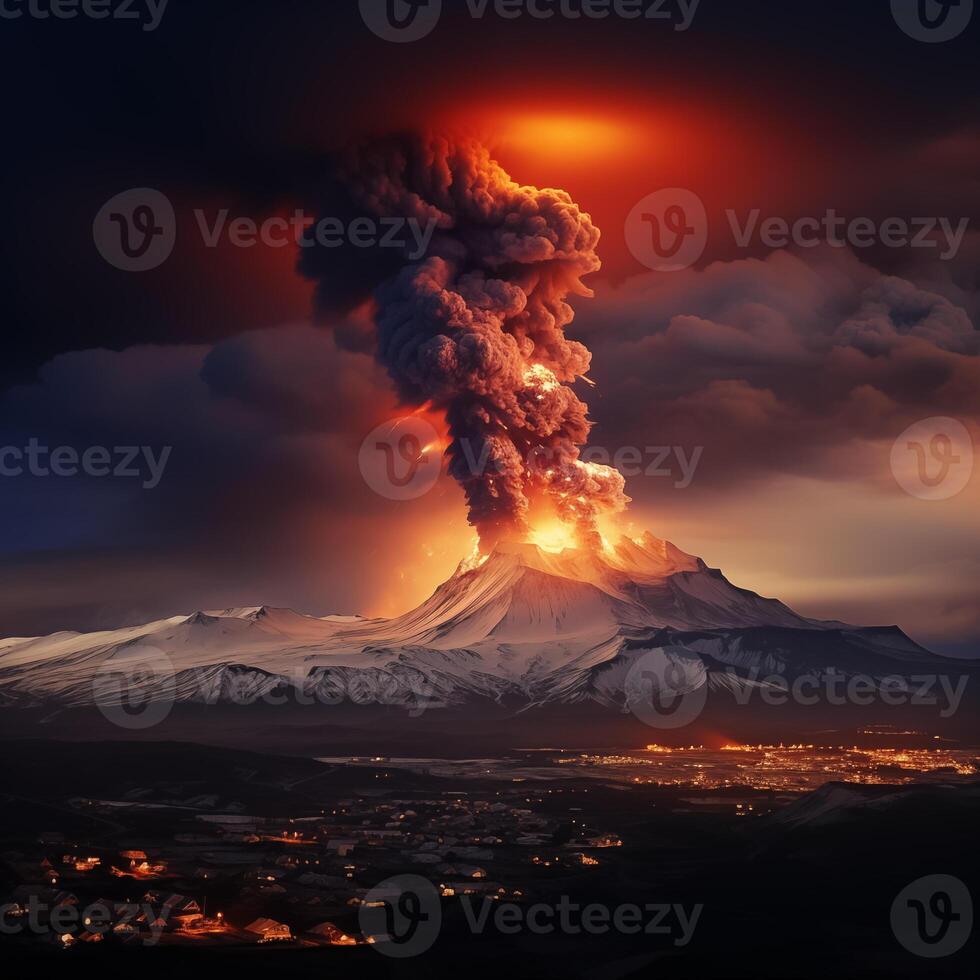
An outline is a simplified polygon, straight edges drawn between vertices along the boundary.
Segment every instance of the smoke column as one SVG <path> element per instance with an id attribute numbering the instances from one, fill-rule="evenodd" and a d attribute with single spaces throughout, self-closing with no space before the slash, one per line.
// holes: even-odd
<path id="1" fill-rule="evenodd" d="M 628 501 L 622 476 L 614 469 L 579 459 L 590 430 L 587 407 L 568 385 L 589 371 L 591 356 L 586 347 L 564 335 L 574 315 L 567 297 L 593 295 L 580 279 L 601 267 L 596 251 L 600 232 L 564 191 L 518 185 L 478 143 L 406 137 L 351 151 L 341 173 L 355 201 L 375 215 L 435 223 L 436 231 L 425 259 L 406 265 L 376 289 L 377 357 L 386 367 L 404 402 L 444 410 L 450 429 L 450 472 L 465 490 L 471 524 L 477 528 L 484 551 L 502 538 L 527 535 L 530 501 L 547 498 L 560 519 L 574 526 L 583 545 L 598 545 L 598 514 L 622 510 Z"/>

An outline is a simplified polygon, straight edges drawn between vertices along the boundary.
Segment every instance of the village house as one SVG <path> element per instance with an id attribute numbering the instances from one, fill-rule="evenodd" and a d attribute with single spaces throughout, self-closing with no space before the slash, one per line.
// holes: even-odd
<path id="1" fill-rule="evenodd" d="M 112 933 L 116 938 L 133 942 L 138 940 L 140 934 L 138 927 L 129 922 L 122 921 L 113 926 Z"/>
<path id="2" fill-rule="evenodd" d="M 603 848 L 618 847 L 622 846 L 622 840 L 615 834 L 608 833 L 606 834 L 600 834 L 584 835 L 576 839 L 568 841 L 564 846 L 569 849 L 578 848 Z"/>
<path id="3" fill-rule="evenodd" d="M 404 836 L 403 831 L 400 829 L 365 827 L 354 830 L 358 836 L 368 841 L 375 840 L 397 840 Z M 399 824 L 394 824 L 393 827 L 398 828 Z"/>
<path id="4" fill-rule="evenodd" d="M 307 887 L 322 889 L 346 889 L 350 886 L 346 878 L 310 872 L 306 872 L 297 878 L 298 883 Z"/>
<path id="5" fill-rule="evenodd" d="M 259 894 L 270 895 L 280 895 L 288 893 L 286 887 L 276 882 L 260 884 L 256 889 Z"/>
<path id="6" fill-rule="evenodd" d="M 346 946 L 357 945 L 357 939 L 344 933 L 331 922 L 324 922 L 313 927 L 303 934 L 303 939 L 317 944 L 332 945 L 342 945 Z"/>
<path id="7" fill-rule="evenodd" d="M 497 899 L 506 893 L 504 888 L 497 882 L 489 881 L 461 880 L 446 881 L 439 883 L 439 892 L 442 897 L 456 897 L 466 895 L 485 895 L 492 899 Z"/>
<path id="8" fill-rule="evenodd" d="M 248 877 L 267 882 L 276 881 L 285 878 L 288 873 L 287 869 L 280 867 L 274 868 L 259 868 L 248 875 Z"/>
<path id="9" fill-rule="evenodd" d="M 78 897 L 72 893 L 54 888 L 32 885 L 23 885 L 16 888 L 12 895 L 12 903 L 27 909 L 33 899 L 34 906 L 41 905 L 48 909 L 52 909 L 62 906 L 76 906 L 80 903 Z"/>
<path id="10" fill-rule="evenodd" d="M 168 894 L 156 891 L 149 891 L 142 897 L 142 902 L 157 910 L 160 916 L 176 928 L 187 928 L 198 924 L 203 918 L 202 909 L 196 900 L 180 894 Z"/>
<path id="11" fill-rule="evenodd" d="M 259 943 L 285 942 L 293 940 L 292 933 L 288 925 L 276 921 L 269 918 L 258 918 L 245 927 L 245 931 L 258 939 Z"/>
<path id="12" fill-rule="evenodd" d="M 442 875 L 456 878 L 473 879 L 486 879 L 487 875 L 486 870 L 480 867 L 462 864 L 442 864 L 436 870 Z"/>
<path id="13" fill-rule="evenodd" d="M 124 856 L 142 853 L 143 857 L 129 857 L 128 867 L 124 870 L 112 865 L 110 870 L 111 874 L 117 877 L 130 877 L 140 879 L 150 879 L 163 876 L 168 871 L 165 863 L 152 863 L 148 860 L 143 852 L 122 852 Z"/>

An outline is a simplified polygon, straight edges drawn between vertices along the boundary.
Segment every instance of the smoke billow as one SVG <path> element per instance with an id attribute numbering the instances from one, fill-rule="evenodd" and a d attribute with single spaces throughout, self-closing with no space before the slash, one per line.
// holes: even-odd
<path id="1" fill-rule="evenodd" d="M 600 231 L 564 191 L 518 185 L 478 143 L 414 138 L 387 141 L 352 151 L 342 167 L 342 177 L 352 198 L 374 215 L 433 224 L 436 230 L 425 258 L 407 264 L 375 288 L 377 353 L 407 404 L 426 404 L 445 412 L 450 430 L 450 472 L 465 490 L 471 524 L 475 526 L 485 549 L 501 538 L 527 535 L 531 500 L 548 499 L 559 517 L 575 527 L 584 545 L 598 542 L 596 520 L 600 513 L 621 510 L 627 502 L 622 476 L 614 469 L 579 459 L 589 432 L 588 408 L 568 385 L 588 372 L 591 356 L 586 347 L 564 335 L 574 315 L 567 297 L 592 295 L 581 279 L 601 266 L 596 251 Z M 305 271 L 322 278 L 307 262 Z"/>

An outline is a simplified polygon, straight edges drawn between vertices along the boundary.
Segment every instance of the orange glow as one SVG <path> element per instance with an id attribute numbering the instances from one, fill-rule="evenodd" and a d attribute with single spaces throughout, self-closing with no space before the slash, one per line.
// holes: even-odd
<path id="1" fill-rule="evenodd" d="M 462 561 L 460 565 L 460 571 L 464 573 L 475 570 L 483 565 L 489 559 L 489 554 L 481 554 L 478 541 L 474 546 L 469 556 Z"/>
<path id="2" fill-rule="evenodd" d="M 636 146 L 641 140 L 626 122 L 614 118 L 566 113 L 559 114 L 541 112 L 511 116 L 498 120 L 491 119 L 490 124 L 499 135 L 496 141 L 501 147 L 510 148 L 523 155 L 544 159 L 557 157 L 594 161 L 599 158 L 614 157 Z"/>
<path id="3" fill-rule="evenodd" d="M 644 270 L 630 253 L 622 233 L 624 219 L 639 199 L 662 187 L 688 187 L 703 199 L 710 218 L 725 221 L 724 210 L 742 201 L 779 213 L 790 213 L 799 206 L 801 177 L 820 180 L 826 172 L 825 147 L 809 145 L 805 133 L 800 133 L 798 145 L 791 153 L 752 112 L 735 113 L 729 103 L 703 100 L 694 95 L 643 91 L 633 81 L 604 88 L 550 71 L 521 76 L 512 86 L 495 81 L 492 86 L 480 82 L 458 89 L 447 103 L 444 95 L 427 100 L 425 117 L 413 122 L 444 133 L 479 139 L 517 182 L 564 189 L 590 214 L 603 234 L 600 250 L 604 277 L 616 281 Z M 445 107 L 433 112 L 431 107 L 438 102 Z"/>
<path id="4" fill-rule="evenodd" d="M 580 547 L 574 528 L 570 525 L 555 519 L 536 525 L 528 537 L 529 542 L 550 553 L 559 553 L 565 549 Z"/>
<path id="5" fill-rule="evenodd" d="M 561 386 L 555 374 L 549 369 L 543 365 L 539 364 L 534 364 L 529 367 L 524 376 L 524 382 L 530 388 L 537 388 L 543 392 L 548 392 L 553 391 Z"/>

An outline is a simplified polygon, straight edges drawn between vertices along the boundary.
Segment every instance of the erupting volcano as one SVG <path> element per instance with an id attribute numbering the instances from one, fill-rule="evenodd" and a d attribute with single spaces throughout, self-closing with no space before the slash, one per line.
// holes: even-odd
<path id="1" fill-rule="evenodd" d="M 373 302 L 375 355 L 387 370 L 405 407 L 442 415 L 449 430 L 449 471 L 465 491 L 471 524 L 479 533 L 479 549 L 420 606 L 394 619 L 304 615 L 288 610 L 251 607 L 196 613 L 111 632 L 0 641 L 0 699 L 13 704 L 90 705 L 106 695 L 100 679 L 121 672 L 151 701 L 159 695 L 182 702 L 248 701 L 285 692 L 337 704 L 366 690 L 368 703 L 457 705 L 477 699 L 526 705 L 589 702 L 630 710 L 631 675 L 646 654 L 674 667 L 689 689 L 745 690 L 760 686 L 754 673 L 809 675 L 829 668 L 881 677 L 936 661 L 895 627 L 865 629 L 805 618 L 780 602 L 734 586 L 718 571 L 664 540 L 600 533 L 600 519 L 622 512 L 628 502 L 621 473 L 580 458 L 591 428 L 587 407 L 570 386 L 587 378 L 591 352 L 564 333 L 574 318 L 569 297 L 591 295 L 582 279 L 599 268 L 597 228 L 565 191 L 518 185 L 477 143 L 404 137 L 352 150 L 332 178 L 358 213 L 413 220 L 434 228 L 428 256 L 412 262 L 387 254 L 353 282 L 315 250 L 303 254 L 302 271 L 317 281 L 320 304 L 329 305 L 340 291 L 351 306 Z"/>
<path id="2" fill-rule="evenodd" d="M 780 602 L 737 587 L 702 561 L 649 534 L 635 540 L 625 537 L 603 548 L 548 552 L 533 544 L 500 543 L 490 554 L 467 560 L 421 606 L 393 619 L 305 616 L 290 610 L 252 607 L 200 612 L 115 631 L 91 634 L 61 633 L 46 638 L 0 641 L 0 696 L 6 704 L 83 706 L 118 697 L 120 688 L 104 681 L 123 674 L 123 696 L 148 701 L 161 697 L 187 703 L 246 703 L 295 695 L 308 703 L 442 707 L 492 701 L 523 707 L 551 702 L 629 709 L 634 668 L 650 651 L 663 651 L 691 685 L 731 691 L 733 685 L 759 686 L 752 673 L 799 675 L 829 667 L 879 676 L 909 672 L 937 659 L 894 627 L 864 629 L 805 618 Z"/>
<path id="3" fill-rule="evenodd" d="M 478 143 L 409 138 L 384 142 L 353 151 L 339 170 L 357 203 L 381 218 L 397 216 L 436 226 L 429 253 L 422 261 L 407 264 L 375 289 L 378 358 L 386 367 L 406 406 L 427 405 L 445 415 L 450 431 L 450 473 L 464 488 L 472 524 L 485 554 L 501 539 L 527 540 L 532 530 L 532 512 L 564 522 L 582 546 L 599 545 L 598 516 L 623 510 L 627 503 L 623 478 L 614 468 L 581 460 L 580 451 L 591 430 L 587 406 L 569 386 L 587 375 L 592 357 L 585 346 L 564 334 L 574 315 L 568 297 L 592 295 L 581 279 L 601 267 L 596 249 L 600 236 L 590 217 L 563 191 L 516 184 Z M 314 262 L 306 262 L 308 273 L 321 276 Z"/>

